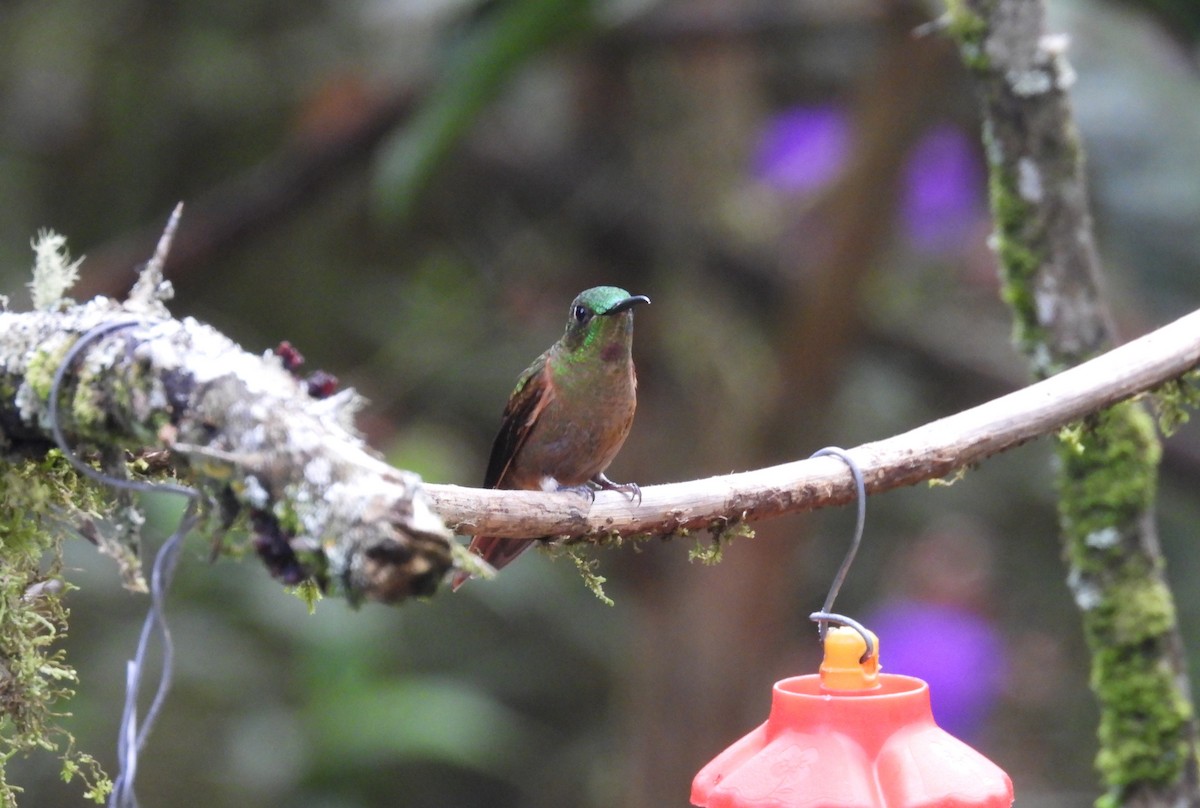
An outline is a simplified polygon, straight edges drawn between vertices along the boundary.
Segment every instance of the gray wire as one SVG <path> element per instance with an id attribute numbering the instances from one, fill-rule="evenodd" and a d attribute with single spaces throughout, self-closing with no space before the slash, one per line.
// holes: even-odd
<path id="1" fill-rule="evenodd" d="M 48 416 L 54 441 L 68 461 L 77 471 L 94 480 L 113 487 L 140 492 L 159 492 L 176 493 L 190 498 L 196 496 L 196 492 L 188 487 L 170 483 L 148 483 L 118 478 L 106 474 L 81 461 L 67 443 L 61 425 L 58 400 L 61 387 L 67 373 L 77 357 L 88 345 L 101 337 L 118 330 L 147 323 L 141 319 L 129 319 L 99 324 L 83 334 L 69 350 L 56 370 L 52 383 L 48 407 Z"/>
<path id="2" fill-rule="evenodd" d="M 817 622 L 822 625 L 833 623 L 854 629 L 862 638 L 867 646 L 859 659 L 859 663 L 863 663 L 875 653 L 875 644 L 871 634 L 862 624 L 855 620 L 846 616 L 832 613 L 827 611 L 818 611 L 809 615 L 809 619 Z"/>
<path id="3" fill-rule="evenodd" d="M 860 467 L 846 451 L 838 447 L 826 447 L 813 453 L 810 457 L 835 456 L 845 462 L 849 468 L 856 487 L 857 517 L 856 528 L 849 548 L 835 576 L 820 612 L 817 612 L 810 618 L 818 622 L 819 636 L 823 642 L 830 619 L 819 615 L 831 615 L 835 600 L 846 578 L 857 553 L 864 533 L 866 514 L 866 492 L 864 478 Z M 847 618 L 841 617 L 846 625 L 860 626 Z M 872 644 L 868 638 L 868 652 Z"/>
<path id="4" fill-rule="evenodd" d="M 126 665 L 126 692 L 117 744 L 118 771 L 108 803 L 109 808 L 135 808 L 138 804 L 134 790 L 139 755 L 159 715 L 172 681 L 174 645 L 165 617 L 165 597 L 175 572 L 184 538 L 199 521 L 199 493 L 189 487 L 171 483 L 148 483 L 114 477 L 84 463 L 67 443 L 61 425 L 58 402 L 62 384 L 74 361 L 87 346 L 101 337 L 118 330 L 144 324 L 145 320 L 131 319 L 100 324 L 84 333 L 68 351 L 55 373 L 50 392 L 48 415 L 55 443 L 71 465 L 88 478 L 109 486 L 143 493 L 156 492 L 176 493 L 187 497 L 188 503 L 175 531 L 158 550 L 151 570 L 150 585 L 151 604 L 143 623 L 134 657 Z M 157 690 L 139 728 L 137 706 L 142 676 L 147 663 L 150 639 L 156 627 L 162 643 L 162 666 Z"/>

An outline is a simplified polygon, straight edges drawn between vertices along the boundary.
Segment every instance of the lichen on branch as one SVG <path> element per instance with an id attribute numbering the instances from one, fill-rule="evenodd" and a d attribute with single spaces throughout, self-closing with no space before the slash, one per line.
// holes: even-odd
<path id="1" fill-rule="evenodd" d="M 67 250 L 65 237 L 50 230 L 42 230 L 31 244 L 35 254 L 35 263 L 29 287 L 34 309 L 40 311 L 53 311 L 64 305 L 66 292 L 78 281 L 78 270 L 83 258 L 72 261 Z"/>
<path id="2" fill-rule="evenodd" d="M 191 318 L 172 319 L 164 306 L 171 290 L 160 274 L 171 227 L 125 304 L 101 297 L 77 305 L 61 299 L 74 268 L 59 237 L 42 237 L 37 276 L 43 307 L 31 312 L 0 311 L 0 449 L 7 455 L 43 455 L 55 439 L 50 397 L 57 373 L 62 379 L 56 405 L 58 425 L 73 453 L 91 458 L 108 474 L 123 478 L 133 472 L 127 458 L 136 457 L 149 478 L 173 478 L 200 491 L 208 513 L 227 526 L 240 517 L 252 528 L 254 547 L 273 575 L 292 585 L 308 580 L 351 601 L 372 600 L 391 602 L 432 593 L 452 563 L 452 537 L 426 504 L 417 475 L 390 467 L 365 445 L 352 423 L 362 399 L 351 389 L 333 393 L 328 384 L 312 387 L 276 354 L 250 354 L 214 329 Z"/>
<path id="3" fill-rule="evenodd" d="M 88 796 L 101 801 L 112 786 L 91 757 L 74 750 L 73 739 L 55 725 L 57 704 L 71 696 L 76 677 L 57 645 L 66 628 L 67 613 L 60 596 L 67 586 L 59 576 L 62 539 L 76 533 L 118 559 L 128 586 L 141 589 L 139 531 L 143 518 L 125 489 L 131 482 L 196 493 L 215 534 L 237 523 L 250 527 L 252 546 L 273 575 L 314 597 L 317 589 L 350 599 L 392 602 L 432 593 L 453 562 L 455 543 L 424 500 L 419 477 L 384 464 L 353 429 L 353 417 L 362 401 L 353 390 L 335 392 L 331 377 L 298 379 L 292 356 L 249 354 L 217 331 L 190 318 L 174 320 L 165 306 L 172 289 L 162 276 L 162 265 L 179 210 L 125 303 L 99 297 L 79 305 L 64 297 L 79 274 L 61 236 L 43 232 L 34 243 L 33 312 L 0 312 L 0 806 L 13 806 L 17 789 L 4 780 L 4 762 L 13 755 L 39 749 L 60 751 L 65 777 L 82 777 Z"/>

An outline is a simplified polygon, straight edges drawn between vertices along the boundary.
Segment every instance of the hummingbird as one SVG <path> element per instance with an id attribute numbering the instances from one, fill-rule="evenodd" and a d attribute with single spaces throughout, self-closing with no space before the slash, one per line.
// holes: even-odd
<path id="1" fill-rule="evenodd" d="M 632 295 L 619 287 L 601 286 L 583 291 L 571 302 L 564 335 L 521 374 L 503 412 L 501 427 L 494 441 L 484 481 L 485 488 L 552 491 L 575 490 L 593 499 L 595 490 L 618 490 L 640 499 L 640 489 L 634 483 L 616 484 L 603 474 L 629 435 L 636 406 L 636 376 L 631 353 L 634 306 L 651 301 L 645 295 Z M 469 548 L 497 570 L 507 565 L 539 540 L 474 536 Z M 451 585 L 455 591 L 471 576 L 459 571 Z"/>

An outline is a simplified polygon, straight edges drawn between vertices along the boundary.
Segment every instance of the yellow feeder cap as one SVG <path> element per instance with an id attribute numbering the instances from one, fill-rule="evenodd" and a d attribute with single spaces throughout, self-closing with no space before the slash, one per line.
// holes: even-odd
<path id="1" fill-rule="evenodd" d="M 881 686 L 878 677 L 880 670 L 878 637 L 872 632 L 867 632 L 872 638 L 872 654 L 863 659 L 867 651 L 867 643 L 857 630 L 848 627 L 830 626 L 826 631 L 824 643 L 824 657 L 819 670 L 822 689 L 828 691 L 855 691 L 872 690 Z"/>

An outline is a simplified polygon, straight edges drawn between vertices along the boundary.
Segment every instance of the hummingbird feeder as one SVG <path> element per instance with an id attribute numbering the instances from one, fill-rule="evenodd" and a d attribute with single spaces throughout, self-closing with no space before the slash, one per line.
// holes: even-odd
<path id="1" fill-rule="evenodd" d="M 818 674 L 798 676 L 775 682 L 768 720 L 709 761 L 693 779 L 690 803 L 701 808 L 1011 808 L 1014 798 L 1011 780 L 995 763 L 936 725 L 931 710 L 929 684 L 918 678 L 880 672 L 878 638 L 857 622 L 828 611 L 861 539 L 865 508 L 865 489 L 859 469 L 842 450 L 821 450 L 839 456 L 850 465 L 859 492 L 859 527 L 849 552 L 838 573 L 823 610 L 810 616 L 820 624 L 825 655 Z"/>
<path id="2" fill-rule="evenodd" d="M 1014 790 L 1009 776 L 989 759 L 934 724 L 927 684 L 919 678 L 879 672 L 877 643 L 873 655 L 863 654 L 868 644 L 854 629 L 834 627 L 825 632 L 825 658 L 819 674 L 786 678 L 774 684 L 768 720 L 718 755 L 697 774 L 692 784 L 691 804 L 707 808 L 1011 808 Z"/>

